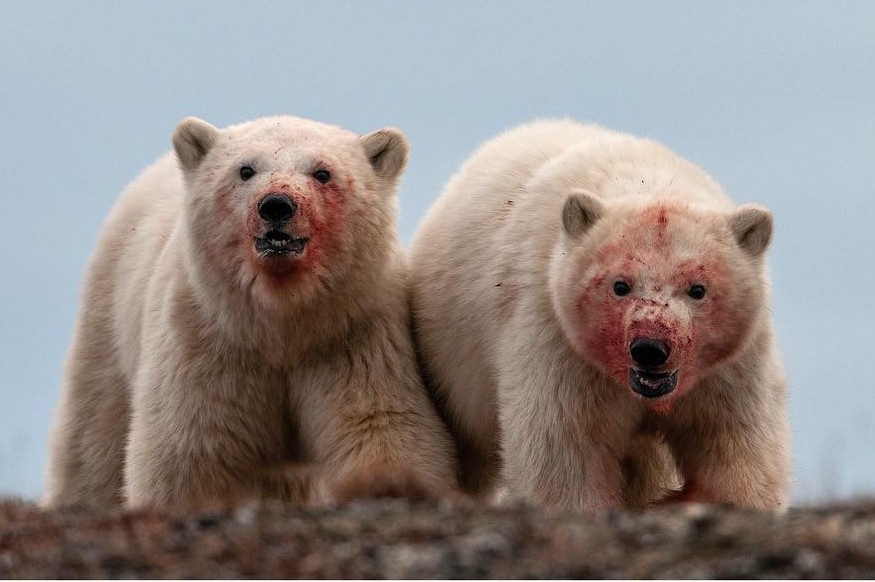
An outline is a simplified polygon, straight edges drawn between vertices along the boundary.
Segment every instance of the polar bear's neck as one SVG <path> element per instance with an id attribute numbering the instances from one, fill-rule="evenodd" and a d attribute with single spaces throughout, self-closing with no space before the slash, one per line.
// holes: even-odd
<path id="1" fill-rule="evenodd" d="M 223 352 L 231 350 L 260 353 L 267 362 L 280 366 L 293 365 L 313 351 L 344 340 L 360 322 L 396 317 L 399 303 L 405 303 L 403 264 L 397 249 L 383 265 L 375 265 L 368 276 L 358 268 L 344 280 L 344 284 L 317 294 L 303 301 L 286 305 L 268 306 L 242 293 L 240 288 L 211 281 L 208 273 L 199 272 L 195 261 L 187 261 L 188 265 L 179 271 L 183 281 L 173 301 L 180 306 L 178 315 L 200 330 L 199 336 L 201 344 L 212 344 L 214 349 Z"/>

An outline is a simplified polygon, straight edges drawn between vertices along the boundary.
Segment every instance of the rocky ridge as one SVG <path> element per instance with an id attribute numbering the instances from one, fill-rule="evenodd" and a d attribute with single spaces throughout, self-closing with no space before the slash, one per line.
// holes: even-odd
<path id="1" fill-rule="evenodd" d="M 643 578 L 875 578 L 875 499 L 829 506 L 796 508 L 780 515 L 702 505 L 677 505 L 639 513 L 613 511 L 591 516 L 540 511 L 528 506 L 490 507 L 463 502 L 434 502 L 387 499 L 352 503 L 335 509 L 303 510 L 266 502 L 194 511 L 90 511 L 78 508 L 47 512 L 30 503 L 13 500 L 0 501 L 0 578 Z"/>

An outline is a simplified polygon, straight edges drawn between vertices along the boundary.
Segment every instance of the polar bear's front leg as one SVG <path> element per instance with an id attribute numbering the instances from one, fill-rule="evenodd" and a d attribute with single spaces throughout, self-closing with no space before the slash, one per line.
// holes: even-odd
<path id="1" fill-rule="evenodd" d="M 686 483 L 677 500 L 728 504 L 759 509 L 782 510 L 788 506 L 791 470 L 791 445 L 790 428 L 785 411 L 783 378 L 780 374 L 734 373 L 730 370 L 695 390 L 676 412 L 681 416 L 667 435 Z"/>
<path id="2" fill-rule="evenodd" d="M 330 500 L 339 501 L 350 498 L 384 495 L 414 497 L 432 496 L 457 488 L 456 462 L 451 438 L 428 397 L 417 371 L 409 338 L 400 329 L 391 340 L 384 336 L 394 333 L 391 327 L 370 332 L 347 343 L 345 350 L 334 358 L 325 358 L 299 371 L 290 384 L 302 388 L 297 398 L 303 446 L 313 462 L 322 465 Z"/>
<path id="3" fill-rule="evenodd" d="M 286 446 L 284 416 L 285 391 L 255 370 L 244 368 L 232 352 L 192 354 L 178 348 L 156 351 L 153 358 L 144 358 L 143 368 L 135 381 L 130 435 L 125 473 L 126 500 L 129 506 L 158 505 L 186 505 L 233 501 L 240 498 L 258 496 L 263 470 L 281 463 Z"/>
<path id="4" fill-rule="evenodd" d="M 544 505 L 589 512 L 623 505 L 625 481 L 622 465 L 626 445 L 638 416 L 635 407 L 618 405 L 614 400 L 618 392 L 602 376 L 554 350 L 540 350 L 530 347 L 513 351 L 516 357 L 503 357 L 499 367 L 499 415 L 502 438 L 503 476 L 510 495 Z"/>
<path id="5" fill-rule="evenodd" d="M 111 336 L 107 333 L 100 337 L 101 332 L 80 325 L 68 362 L 63 390 L 50 437 L 48 468 L 43 502 L 45 506 L 78 505 L 104 507 L 122 503 L 122 480 L 125 444 L 128 435 L 129 391 L 124 378 L 108 348 L 99 359 L 85 353 L 82 345 L 87 342 L 90 349 L 96 351 L 109 341 L 101 338 Z"/>

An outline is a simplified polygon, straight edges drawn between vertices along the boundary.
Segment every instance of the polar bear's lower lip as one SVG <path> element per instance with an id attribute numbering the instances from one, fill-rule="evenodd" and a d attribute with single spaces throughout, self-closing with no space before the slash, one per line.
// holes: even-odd
<path id="1" fill-rule="evenodd" d="M 630 368 L 629 379 L 630 386 L 634 392 L 647 398 L 657 398 L 669 394 L 676 388 L 678 374 L 677 370 L 670 372 L 652 372 Z"/>
<path id="2" fill-rule="evenodd" d="M 263 237 L 255 238 L 255 249 L 261 255 L 266 257 L 288 255 L 300 255 L 303 251 L 308 240 L 307 238 L 294 238 L 284 233 L 270 232 Z"/>

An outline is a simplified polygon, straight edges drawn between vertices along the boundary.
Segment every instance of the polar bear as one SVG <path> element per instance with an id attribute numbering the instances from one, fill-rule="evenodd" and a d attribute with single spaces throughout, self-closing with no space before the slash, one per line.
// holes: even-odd
<path id="1" fill-rule="evenodd" d="M 181 120 L 172 137 L 174 150 L 147 169 L 125 190 L 106 221 L 86 274 L 82 305 L 51 436 L 44 504 L 135 505 L 223 503 L 243 497 L 273 496 L 299 503 L 328 501 L 335 486 L 350 496 L 350 482 L 374 465 L 439 488 L 454 486 L 456 473 L 452 439 L 422 386 L 410 331 L 406 267 L 395 232 L 395 187 L 407 161 L 408 143 L 402 132 L 388 127 L 361 137 L 341 128 L 290 116 L 258 119 L 222 130 L 194 117 Z"/>
<path id="2" fill-rule="evenodd" d="M 769 285 L 765 255 L 772 235 L 772 214 L 758 205 L 735 206 L 707 174 L 657 143 L 570 120 L 540 120 L 509 131 L 482 145 L 453 177 L 416 232 L 410 254 L 414 333 L 426 377 L 459 443 L 463 487 L 484 495 L 497 490 L 544 505 L 586 511 L 683 499 L 779 510 L 787 504 L 790 470 L 790 441 L 784 379 L 769 310 Z M 679 479 L 683 489 L 670 493 Z"/>

